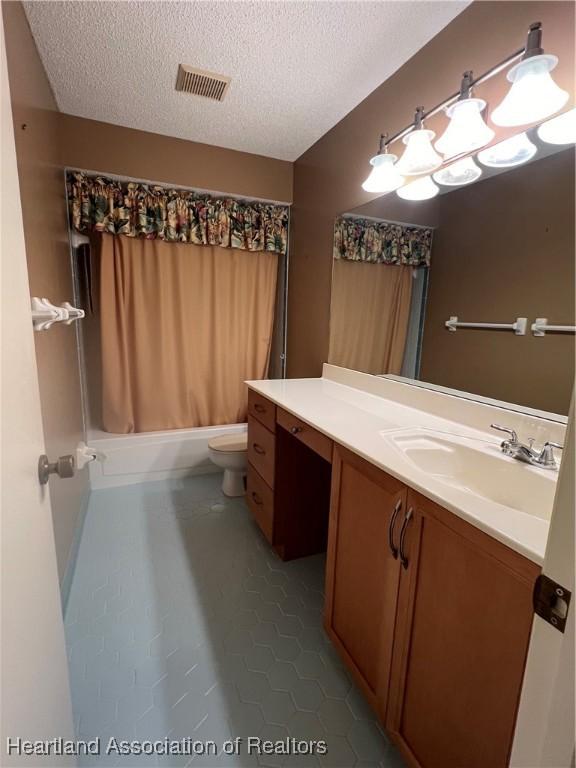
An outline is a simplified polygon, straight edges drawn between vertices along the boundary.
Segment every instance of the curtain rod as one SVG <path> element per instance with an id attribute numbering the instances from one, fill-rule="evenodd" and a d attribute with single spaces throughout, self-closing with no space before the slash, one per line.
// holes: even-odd
<path id="1" fill-rule="evenodd" d="M 139 183 L 154 186 L 200 193 L 216 197 L 225 197 L 248 202 L 256 202 L 291 207 L 292 202 L 280 201 L 237 194 L 222 191 L 191 187 L 181 185 L 134 177 L 76 167 L 65 166 L 64 170 L 65 174 L 69 172 L 77 172 L 92 176 L 101 176 L 116 181 L 122 182 Z"/>
<path id="2" fill-rule="evenodd" d="M 349 213 L 343 213 L 340 218 L 357 219 L 362 219 L 382 223 L 419 229 L 434 230 L 438 227 L 432 225 L 426 225 L 413 223 L 402 221 L 397 221 L 370 216 L 365 216 Z"/>

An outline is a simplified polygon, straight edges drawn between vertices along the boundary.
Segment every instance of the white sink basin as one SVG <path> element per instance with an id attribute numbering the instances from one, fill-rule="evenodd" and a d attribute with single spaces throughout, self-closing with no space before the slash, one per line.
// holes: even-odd
<path id="1" fill-rule="evenodd" d="M 412 431 L 399 433 L 381 432 L 382 436 L 401 452 L 405 458 L 420 470 L 439 482 L 515 510 L 546 520 L 550 519 L 558 472 L 536 468 L 503 455 L 498 444 L 461 436 L 456 436 L 425 430 Z"/>

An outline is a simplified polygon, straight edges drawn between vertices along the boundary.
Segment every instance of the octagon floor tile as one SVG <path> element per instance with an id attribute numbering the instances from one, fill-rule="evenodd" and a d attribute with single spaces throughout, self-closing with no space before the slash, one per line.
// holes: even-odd
<path id="1" fill-rule="evenodd" d="M 322 628 L 325 559 L 322 555 L 284 563 L 276 556 L 254 524 L 243 500 L 229 500 L 220 493 L 221 475 L 214 474 L 169 482 L 158 482 L 92 493 L 65 618 L 75 727 L 79 738 L 86 734 L 123 739 L 204 738 L 221 741 L 227 738 L 258 736 L 273 741 L 287 737 L 327 741 L 328 755 L 248 755 L 245 748 L 240 756 L 167 758 L 134 756 L 81 758 L 80 765 L 109 766 L 221 768 L 227 765 L 314 768 L 329 766 L 401 768 L 401 759 L 382 734 L 369 707 L 354 686 Z"/>

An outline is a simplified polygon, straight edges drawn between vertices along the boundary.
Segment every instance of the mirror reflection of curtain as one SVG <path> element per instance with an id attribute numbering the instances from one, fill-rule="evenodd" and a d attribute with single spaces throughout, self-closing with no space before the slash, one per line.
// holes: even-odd
<path id="1" fill-rule="evenodd" d="M 267 372 L 274 315 L 278 254 L 264 251 L 253 252 L 216 246 L 169 243 L 156 239 L 134 238 L 104 234 L 101 238 L 100 315 L 101 319 L 103 418 L 105 431 L 117 433 L 152 431 L 243 422 L 246 416 L 246 380 L 264 378 Z"/>
<path id="2" fill-rule="evenodd" d="M 412 267 L 335 259 L 333 266 L 333 276 L 330 325 L 329 363 L 372 374 L 392 373 L 400 375 L 409 323 L 412 286 Z"/>

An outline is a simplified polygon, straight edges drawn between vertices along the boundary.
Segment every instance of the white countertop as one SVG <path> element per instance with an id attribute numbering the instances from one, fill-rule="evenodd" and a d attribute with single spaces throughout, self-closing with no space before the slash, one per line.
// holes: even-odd
<path id="1" fill-rule="evenodd" d="M 313 379 L 266 380 L 246 382 L 250 387 L 332 439 L 503 543 L 538 564 L 543 562 L 549 527 L 548 521 L 445 484 L 420 469 L 411 462 L 385 438 L 386 433 L 408 428 L 423 428 L 479 440 L 490 447 L 499 445 L 501 438 L 493 433 L 481 431 L 459 421 L 451 420 L 414 407 L 325 378 Z M 527 472 L 545 472 L 545 470 L 523 465 Z M 458 414 L 457 399 L 453 409 Z M 504 461 L 516 461 L 503 456 Z"/>

